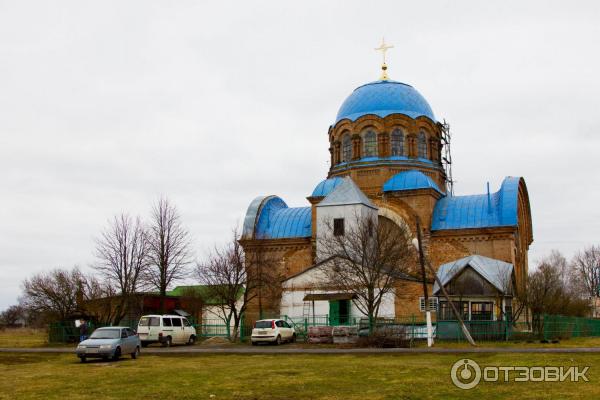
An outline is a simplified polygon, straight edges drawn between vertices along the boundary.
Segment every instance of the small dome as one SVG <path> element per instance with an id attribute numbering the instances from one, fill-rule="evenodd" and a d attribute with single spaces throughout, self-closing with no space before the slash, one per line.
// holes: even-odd
<path id="1" fill-rule="evenodd" d="M 313 191 L 311 197 L 325 197 L 334 190 L 337 186 L 343 182 L 343 179 L 339 177 L 335 177 L 333 178 L 325 179 L 318 184 Z"/>
<path id="2" fill-rule="evenodd" d="M 426 189 L 430 188 L 433 189 L 443 195 L 443 193 L 432 179 L 421 172 L 416 170 L 409 170 L 396 174 L 386 181 L 383 187 L 383 192 L 402 191 L 407 190 Z"/>
<path id="3" fill-rule="evenodd" d="M 355 89 L 351 95 L 344 102 L 338 112 L 335 123 L 343 119 L 349 119 L 353 121 L 364 115 L 373 114 L 383 118 L 388 115 L 397 113 L 406 115 L 412 118 L 424 116 L 435 122 L 435 118 L 431 108 L 423 96 L 411 86 L 403 83 L 389 80 L 381 80 L 366 84 Z"/>

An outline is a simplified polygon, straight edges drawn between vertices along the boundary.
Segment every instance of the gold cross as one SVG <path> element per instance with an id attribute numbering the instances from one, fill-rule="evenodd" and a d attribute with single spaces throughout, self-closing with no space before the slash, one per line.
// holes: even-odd
<path id="1" fill-rule="evenodd" d="M 385 44 L 385 40 L 386 39 L 382 38 L 382 42 L 380 46 L 374 50 L 378 51 L 382 51 L 383 61 L 381 68 L 382 70 L 382 74 L 380 78 L 382 80 L 388 80 L 387 70 L 386 59 L 386 54 L 387 50 L 392 48 L 395 46 L 391 45 L 387 45 Z"/>
<path id="2" fill-rule="evenodd" d="M 383 61 L 384 66 L 386 63 L 386 52 L 389 48 L 390 49 L 395 47 L 392 45 L 387 45 L 385 44 L 385 40 L 386 39 L 382 38 L 382 42 L 380 46 L 377 48 L 374 49 L 377 51 L 382 51 Z"/>

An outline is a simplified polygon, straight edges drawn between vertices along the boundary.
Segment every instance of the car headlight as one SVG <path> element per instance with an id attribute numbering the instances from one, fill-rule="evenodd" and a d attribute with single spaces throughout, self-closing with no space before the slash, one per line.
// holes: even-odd
<path id="1" fill-rule="evenodd" d="M 109 344 L 103 344 L 105 345 L 101 345 L 100 348 L 101 349 L 105 350 L 110 349 L 112 349 L 113 345 Z"/>
<path id="2" fill-rule="evenodd" d="M 87 347 L 84 345 L 78 345 L 77 348 L 81 349 L 85 349 Z"/>

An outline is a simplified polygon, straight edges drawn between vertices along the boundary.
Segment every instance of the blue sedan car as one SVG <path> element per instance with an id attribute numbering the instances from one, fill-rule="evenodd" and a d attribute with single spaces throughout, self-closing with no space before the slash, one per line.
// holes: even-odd
<path id="1" fill-rule="evenodd" d="M 134 331 L 127 327 L 105 327 L 96 329 L 92 334 L 89 339 L 80 342 L 76 349 L 76 355 L 80 358 L 81 362 L 85 362 L 87 358 L 100 358 L 117 360 L 122 354 L 130 354 L 134 360 L 140 353 L 141 343 L 140 339 Z"/>

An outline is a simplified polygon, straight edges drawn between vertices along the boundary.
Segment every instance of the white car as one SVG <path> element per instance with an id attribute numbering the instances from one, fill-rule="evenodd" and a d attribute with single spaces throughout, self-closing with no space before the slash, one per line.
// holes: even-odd
<path id="1" fill-rule="evenodd" d="M 252 346 L 262 342 L 269 343 L 274 343 L 278 345 L 284 342 L 295 342 L 296 338 L 296 334 L 294 328 L 285 321 L 278 319 L 267 319 L 261 320 L 255 322 L 251 337 Z"/>
<path id="2" fill-rule="evenodd" d="M 189 322 L 186 318 L 176 315 L 147 315 L 141 317 L 138 326 L 137 332 L 141 341 L 142 346 L 145 347 L 151 343 L 160 343 L 167 348 L 173 344 L 194 344 L 197 336 L 195 328 Z"/>

